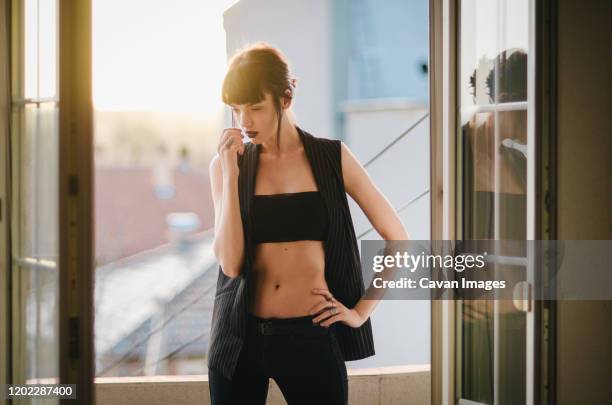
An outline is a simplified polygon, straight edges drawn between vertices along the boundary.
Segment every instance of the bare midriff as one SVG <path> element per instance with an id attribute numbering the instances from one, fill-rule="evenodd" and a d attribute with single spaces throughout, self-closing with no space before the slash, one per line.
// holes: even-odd
<path id="1" fill-rule="evenodd" d="M 250 307 L 250 312 L 258 317 L 267 318 L 284 318 L 306 316 L 313 307 L 324 299 L 323 295 L 313 293 L 312 289 L 317 288 L 328 289 L 324 276 L 325 260 L 323 241 L 302 240 L 302 241 L 260 243 L 256 245 L 255 257 L 252 269 L 253 281 L 251 285 L 253 298 Z"/>

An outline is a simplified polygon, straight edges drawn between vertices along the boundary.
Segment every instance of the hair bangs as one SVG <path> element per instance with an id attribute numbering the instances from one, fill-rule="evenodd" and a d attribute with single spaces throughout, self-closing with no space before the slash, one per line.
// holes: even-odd
<path id="1" fill-rule="evenodd" d="M 265 98 L 263 82 L 265 78 L 263 77 L 262 72 L 251 64 L 239 64 L 230 68 L 224 80 L 222 88 L 222 101 L 226 104 L 240 105 L 243 104 L 254 104 L 263 101 Z"/>

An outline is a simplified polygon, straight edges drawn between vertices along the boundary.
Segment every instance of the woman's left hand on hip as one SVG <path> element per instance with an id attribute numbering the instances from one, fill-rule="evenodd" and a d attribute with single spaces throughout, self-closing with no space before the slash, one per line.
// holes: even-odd
<path id="1" fill-rule="evenodd" d="M 336 299 L 333 296 L 328 290 L 316 288 L 312 290 L 312 294 L 322 295 L 324 299 L 313 307 L 309 312 L 310 315 L 319 314 L 313 319 L 313 323 L 320 323 L 320 326 L 327 327 L 334 323 L 339 321 L 348 326 L 355 328 L 360 327 L 366 320 L 361 314 L 354 309 L 349 309 Z"/>

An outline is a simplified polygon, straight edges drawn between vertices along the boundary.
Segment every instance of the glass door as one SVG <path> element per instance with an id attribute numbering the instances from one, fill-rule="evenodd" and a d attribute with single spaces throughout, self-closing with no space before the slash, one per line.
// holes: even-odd
<path id="1" fill-rule="evenodd" d="M 11 134 L 12 178 L 12 286 L 12 345 L 13 383 L 57 383 L 59 375 L 59 342 L 58 203 L 58 135 L 58 0 L 13 0 L 11 10 L 12 15 Z M 33 399 L 22 403 L 55 403 L 50 400 Z"/>
<path id="2" fill-rule="evenodd" d="M 458 187 L 457 227 L 460 239 L 467 240 L 523 241 L 534 238 L 534 214 L 533 91 L 534 68 L 533 41 L 534 0 L 460 0 L 457 23 L 458 47 L 457 97 L 458 107 L 457 159 Z M 457 304 L 457 368 L 456 395 L 459 404 L 519 405 L 533 403 L 533 305 L 527 300 L 462 300 Z M 532 280 L 527 248 L 504 251 L 505 245 L 499 242 L 500 250 L 494 261 L 495 269 L 516 271 L 522 277 Z"/>

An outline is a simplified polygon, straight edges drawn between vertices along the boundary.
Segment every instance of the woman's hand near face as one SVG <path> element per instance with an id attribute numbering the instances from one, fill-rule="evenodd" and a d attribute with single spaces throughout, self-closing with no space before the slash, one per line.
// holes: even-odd
<path id="1" fill-rule="evenodd" d="M 245 256 L 244 247 L 244 235 L 239 203 L 238 182 L 238 176 L 239 171 L 237 154 L 244 154 L 245 146 L 242 142 L 240 129 L 234 128 L 228 128 L 223 131 L 217 149 L 218 154 L 212 159 L 209 168 L 211 186 L 215 215 L 213 250 L 221 269 L 226 276 L 233 278 L 240 276 Z"/>
<path id="2" fill-rule="evenodd" d="M 223 132 L 220 138 L 217 149 L 218 154 L 221 160 L 221 163 L 224 179 L 239 174 L 238 161 L 238 154 L 242 155 L 244 153 L 245 147 L 242 141 L 241 129 L 237 128 L 226 128 Z"/>

